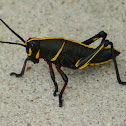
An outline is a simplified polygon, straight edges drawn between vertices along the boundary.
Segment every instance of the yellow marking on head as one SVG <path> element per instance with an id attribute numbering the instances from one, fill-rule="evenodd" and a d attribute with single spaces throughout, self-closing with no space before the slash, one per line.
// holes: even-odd
<path id="1" fill-rule="evenodd" d="M 55 61 L 58 57 L 63 49 L 63 48 L 65 44 L 65 42 L 64 42 L 61 47 L 57 53 L 54 57 L 54 58 L 51 59 L 51 61 Z"/>
<path id="2" fill-rule="evenodd" d="M 31 48 L 29 48 L 29 53 L 26 55 L 31 56 L 32 52 Z"/>
<path id="3" fill-rule="evenodd" d="M 36 55 L 36 59 L 39 59 L 40 54 L 40 50 L 39 49 Z"/>
<path id="4" fill-rule="evenodd" d="M 83 65 L 77 69 L 82 69 L 89 65 L 89 63 L 97 54 L 104 46 L 103 44 L 96 53 Z M 78 65 L 81 59 L 78 61 L 77 62 L 75 65 L 77 68 L 78 66 Z"/>

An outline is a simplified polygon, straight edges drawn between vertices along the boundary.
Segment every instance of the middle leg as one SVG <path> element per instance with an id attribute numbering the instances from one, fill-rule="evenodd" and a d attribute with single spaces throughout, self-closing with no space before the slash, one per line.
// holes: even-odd
<path id="1" fill-rule="evenodd" d="M 68 82 L 68 78 L 66 74 L 61 70 L 61 67 L 57 66 L 56 67 L 57 71 L 59 72 L 63 79 L 65 83 L 59 95 L 59 107 L 62 107 L 62 96 L 66 87 Z"/>
<path id="2" fill-rule="evenodd" d="M 47 62 L 49 66 L 50 74 L 50 75 L 55 87 L 55 90 L 53 94 L 54 96 L 58 95 L 56 94 L 58 91 L 58 86 L 56 81 L 55 80 L 55 76 L 54 71 L 52 65 L 52 63 L 51 62 Z"/>

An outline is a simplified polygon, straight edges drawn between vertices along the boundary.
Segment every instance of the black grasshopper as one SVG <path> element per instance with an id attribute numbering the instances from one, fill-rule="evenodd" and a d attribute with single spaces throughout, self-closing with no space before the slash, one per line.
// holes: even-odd
<path id="1" fill-rule="evenodd" d="M 24 62 L 24 64 L 20 74 L 18 74 L 13 72 L 9 75 L 15 75 L 16 77 L 20 77 L 24 74 L 27 61 L 31 60 L 34 64 L 39 63 L 39 59 L 42 58 L 46 61 L 49 66 L 50 74 L 55 87 L 55 91 L 54 91 L 53 95 L 56 96 L 58 91 L 58 86 L 56 80 L 55 82 L 55 77 L 54 72 L 52 67 L 52 63 L 55 64 L 57 71 L 59 72 L 63 79 L 65 83 L 59 95 L 59 107 L 62 107 L 62 96 L 66 87 L 68 82 L 68 78 L 66 74 L 61 70 L 61 67 L 67 67 L 73 69 L 82 69 L 86 67 L 87 66 L 91 66 L 103 64 L 113 60 L 116 72 L 117 79 L 119 83 L 119 84 L 126 85 L 126 82 L 122 82 L 120 78 L 120 77 L 116 61 L 116 57 L 121 53 L 113 47 L 113 43 L 106 39 L 107 34 L 103 31 L 100 32 L 94 36 L 87 40 L 82 42 L 78 42 L 60 37 L 39 38 L 30 38 L 26 41 L 14 31 L 1 19 L 0 20 L 1 22 L 25 44 L 23 44 L 10 42 L 6 42 L 0 41 L 0 43 L 6 43 L 11 44 L 20 45 L 26 48 L 26 52 L 28 56 Z M 96 48 L 89 46 L 89 45 L 95 41 L 100 38 L 102 38 L 100 45 Z M 106 47 L 109 46 L 110 44 L 110 47 Z"/>

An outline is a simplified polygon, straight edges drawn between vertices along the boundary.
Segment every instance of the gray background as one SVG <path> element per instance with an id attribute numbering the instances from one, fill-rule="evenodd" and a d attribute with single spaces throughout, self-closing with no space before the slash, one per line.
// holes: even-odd
<path id="1" fill-rule="evenodd" d="M 61 108 L 58 107 L 58 97 L 53 97 L 53 89 L 54 91 L 53 83 L 50 77 L 48 66 L 42 59 L 40 63 L 35 65 L 30 62 L 28 62 L 25 74 L 22 78 L 10 77 L 9 73 L 13 71 L 18 73 L 20 72 L 24 61 L 27 56 L 24 48 L 20 46 L 0 44 L 0 126 L 69 126 L 122 126 L 126 125 L 126 86 L 119 85 L 116 78 L 113 62 L 108 63 L 100 66 L 90 67 L 80 70 L 73 70 L 66 68 L 61 68 L 69 76 L 69 83 L 66 89 L 63 97 L 64 101 L 64 106 Z M 82 41 L 88 39 L 102 30 L 106 31 L 108 34 L 107 38 L 114 43 L 115 48 L 121 51 L 121 55 L 117 58 L 121 77 L 122 80 L 126 81 L 126 0 L 60 0 L 0 0 L 0 17 L 12 28 L 26 40 L 30 37 L 36 37 L 40 38 L 45 37 L 63 37 L 77 41 Z M 0 40 L 5 41 L 9 41 L 23 43 L 18 39 L 1 23 L 0 24 Z M 57 81 L 61 90 L 64 82 L 55 69 Z M 101 41 L 97 41 L 93 46 L 97 46 Z"/>

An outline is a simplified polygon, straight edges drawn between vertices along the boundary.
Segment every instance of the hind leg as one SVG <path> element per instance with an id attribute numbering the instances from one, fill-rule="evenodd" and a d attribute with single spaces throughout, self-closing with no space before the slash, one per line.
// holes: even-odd
<path id="1" fill-rule="evenodd" d="M 100 38 L 102 38 L 102 41 L 104 41 L 107 36 L 107 35 L 108 34 L 103 31 L 100 32 L 94 36 L 87 40 L 82 42 L 84 44 L 89 45 L 95 41 Z"/>
<path id="2" fill-rule="evenodd" d="M 65 82 L 63 87 L 59 95 L 59 107 L 62 107 L 63 103 L 61 102 L 63 102 L 62 97 L 66 87 L 68 83 L 68 78 L 66 74 L 61 70 L 61 67 L 57 66 L 56 67 L 57 71 L 59 72 L 61 76 L 64 81 Z"/>
<path id="3" fill-rule="evenodd" d="M 120 78 L 120 76 L 117 63 L 116 61 L 116 57 L 114 51 L 113 43 L 111 42 L 109 42 L 110 47 L 111 45 L 111 50 L 114 64 L 116 73 L 117 81 L 118 79 L 119 84 L 126 85 L 126 82 L 122 82 Z"/>
<path id="4" fill-rule="evenodd" d="M 56 96 L 58 91 L 58 86 L 56 81 L 55 78 L 54 69 L 53 71 L 52 63 L 47 61 L 48 65 L 49 65 L 50 75 L 55 87 L 55 91 L 54 91 L 53 95 Z"/>
<path id="5" fill-rule="evenodd" d="M 92 59 L 105 47 L 109 45 L 109 41 L 107 40 L 103 41 L 102 41 L 100 45 L 95 49 L 94 48 L 93 52 L 86 57 L 83 57 L 77 61 L 75 65 L 78 69 L 82 69 L 87 66 L 88 66 Z"/>

